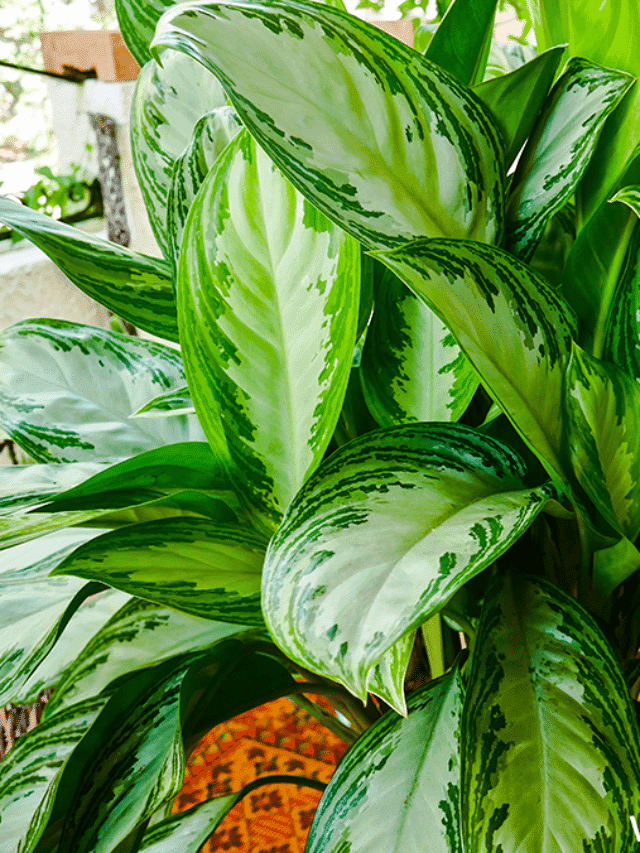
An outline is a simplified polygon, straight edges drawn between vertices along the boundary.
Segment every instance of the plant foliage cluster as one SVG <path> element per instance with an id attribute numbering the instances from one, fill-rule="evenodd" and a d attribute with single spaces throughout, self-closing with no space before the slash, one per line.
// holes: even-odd
<path id="1" fill-rule="evenodd" d="M 150 258 L 89 236 L 2 198 L 0 219 L 40 246 L 81 289 L 165 344 L 59 321 L 34 319 L 0 334 L 0 426 L 36 463 L 0 471 L 0 703 L 32 700 L 44 686 L 55 688 L 41 725 L 21 739 L 0 766 L 0 853 L 196 853 L 242 791 L 170 817 L 190 749 L 214 725 L 276 696 L 289 695 L 322 717 L 306 694 L 325 693 L 342 715 L 322 719 L 351 746 L 319 803 L 306 853 L 631 853 L 637 846 L 630 818 L 640 814 L 640 738 L 636 702 L 640 677 L 640 338 L 639 334 L 640 94 L 636 0 L 531 0 L 538 55 L 504 54 L 505 73 L 487 67 L 496 0 L 454 0 L 422 55 L 333 5 L 303 0 L 191 0 L 176 7 L 161 0 L 118 0 L 120 27 L 142 68 L 133 102 L 132 141 L 138 177 L 163 259 Z"/>

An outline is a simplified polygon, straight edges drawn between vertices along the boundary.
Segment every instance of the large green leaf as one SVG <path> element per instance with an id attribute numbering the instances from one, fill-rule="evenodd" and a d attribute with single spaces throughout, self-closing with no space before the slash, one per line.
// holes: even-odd
<path id="1" fill-rule="evenodd" d="M 155 489 L 160 490 L 192 489 L 205 491 L 213 495 L 223 495 L 228 502 L 232 503 L 233 493 L 229 480 L 205 442 L 181 442 L 142 452 L 133 457 L 107 467 L 82 482 L 78 485 L 58 493 L 49 506 L 54 511 L 63 501 L 67 506 L 73 500 L 87 504 L 87 498 L 117 491 L 128 493 Z"/>
<path id="2" fill-rule="evenodd" d="M 590 356 L 575 344 L 566 374 L 567 443 L 575 475 L 586 492 L 611 525 L 626 535 L 633 542 L 640 532 L 640 460 L 637 455 L 640 444 L 640 385 L 620 368 Z"/>
<path id="3" fill-rule="evenodd" d="M 472 242 L 419 240 L 391 252 L 375 254 L 430 305 L 448 326 L 461 349 L 478 373 L 495 399 L 525 439 L 540 455 L 544 464 L 554 472 L 562 471 L 560 456 L 562 437 L 562 398 L 563 378 L 575 330 L 575 323 L 571 310 L 544 280 L 527 266 L 502 250 Z"/>
<path id="4" fill-rule="evenodd" d="M 61 708 L 76 704 L 92 696 L 105 693 L 111 694 L 131 673 L 152 667 L 179 656 L 200 651 L 235 638 L 250 636 L 249 632 L 240 626 L 218 623 L 192 616 L 139 599 L 135 598 L 125 603 L 89 640 L 83 648 L 76 650 L 76 660 L 50 699 L 46 709 L 47 717 Z"/>
<path id="5" fill-rule="evenodd" d="M 627 232 L 623 240 L 628 246 L 622 265 L 618 268 L 619 274 L 614 290 L 610 293 L 609 313 L 605 316 L 604 310 L 601 317 L 602 322 L 599 326 L 598 346 L 592 349 L 601 351 L 603 359 L 617 365 L 636 380 L 640 380 L 640 226 L 627 219 L 627 224 L 632 230 Z"/>
<path id="6" fill-rule="evenodd" d="M 475 93 L 490 110 L 502 134 L 507 151 L 507 164 L 512 163 L 531 131 L 553 81 L 564 51 L 564 47 L 554 47 L 506 74 L 489 79 L 475 87 Z"/>
<path id="7" fill-rule="evenodd" d="M 78 484 L 105 468 L 103 464 L 90 462 L 64 464 L 56 463 L 0 466 L 0 516 L 12 514 L 15 510 L 33 507 L 43 503 L 61 492 Z"/>
<path id="8" fill-rule="evenodd" d="M 84 648 L 94 635 L 98 633 L 107 622 L 131 597 L 115 589 L 107 589 L 84 601 L 66 625 L 51 650 L 23 684 L 15 701 L 27 704 L 35 703 L 44 689 L 56 690 L 66 679 L 71 668 L 75 666 L 80 650 Z"/>
<path id="9" fill-rule="evenodd" d="M 52 573 L 56 576 L 69 574 L 90 580 L 96 580 L 158 604 L 170 606 L 189 614 L 213 620 L 260 626 L 264 624 L 260 608 L 260 582 L 267 540 L 244 525 L 237 523 L 216 523 L 207 519 L 189 518 L 174 518 L 149 522 L 106 533 L 96 539 L 92 546 L 78 548 L 60 563 Z"/>
<path id="10" fill-rule="evenodd" d="M 568 42 L 570 54 L 583 57 L 609 68 L 619 69 L 640 78 L 640 56 L 634 47 L 640 37 L 640 16 L 636 0 L 620 0 L 604 3 L 598 0 L 528 0 L 534 12 L 538 48 L 542 48 Z M 586 222 L 608 198 L 633 157 L 640 142 L 640 89 L 637 85 L 607 122 L 597 149 L 578 193 L 580 219 Z"/>
<path id="11" fill-rule="evenodd" d="M 591 159 L 604 123 L 634 82 L 629 75 L 596 65 L 584 59 L 571 58 L 563 74 L 554 87 L 519 160 L 511 185 L 507 210 L 507 247 L 526 261 L 530 258 L 550 216 L 567 202 L 575 190 Z"/>
<path id="12" fill-rule="evenodd" d="M 178 341 L 176 307 L 170 267 L 164 261 L 144 255 L 86 233 L 4 198 L 0 198 L 0 220 L 27 238 L 42 250 L 80 290 L 135 326 L 160 337 L 173 341 Z"/>
<path id="13" fill-rule="evenodd" d="M 439 610 L 464 583 L 488 566 L 522 534 L 548 502 L 546 487 L 526 488 L 524 465 L 513 450 L 464 426 L 419 424 L 370 433 L 335 452 L 297 494 L 269 547 L 263 575 L 263 610 L 271 635 L 288 656 L 305 667 L 342 683 L 364 700 L 371 669 L 392 645 Z"/>
<path id="14" fill-rule="evenodd" d="M 341 11 L 304 0 L 271 2 L 187 3 L 167 12 L 160 21 L 154 43 L 157 54 L 164 47 L 176 48 L 199 60 L 218 76 L 244 124 L 292 182 L 317 207 L 367 247 L 391 247 L 420 236 L 500 241 L 503 228 L 503 152 L 497 129 L 472 92 L 445 71 L 382 31 Z"/>
<path id="15" fill-rule="evenodd" d="M 143 67 L 137 79 L 131 114 L 131 140 L 134 165 L 153 231 L 166 259 L 173 259 L 171 239 L 168 232 L 168 197 L 171 186 L 174 163 L 190 144 L 195 126 L 202 116 L 225 104 L 225 96 L 216 79 L 202 66 L 188 57 L 174 52 L 166 58 L 162 68 L 152 59 Z"/>
<path id="16" fill-rule="evenodd" d="M 154 520 L 186 515 L 210 518 L 217 521 L 228 522 L 234 518 L 234 513 L 224 500 L 213 498 L 194 490 L 184 490 L 146 500 L 140 493 L 132 494 L 124 491 L 125 501 L 119 500 L 119 493 L 110 493 L 98 496 L 96 502 L 99 506 L 85 509 L 60 509 L 56 504 L 39 511 L 22 512 L 0 517 L 0 550 L 8 548 L 68 527 L 112 528 Z"/>
<path id="17" fill-rule="evenodd" d="M 325 853 L 342 850 L 358 853 L 418 853 L 428 848 L 429 853 L 461 853 L 459 822 L 459 731 L 464 689 L 460 674 L 456 670 L 411 694 L 407 703 L 409 716 L 405 719 L 389 713 L 367 731 L 349 751 L 340 764 L 318 806 L 305 848 L 308 853 Z"/>
<path id="18" fill-rule="evenodd" d="M 150 420 L 130 419 L 130 415 L 157 393 L 185 385 L 181 356 L 170 348 L 157 343 L 60 320 L 31 320 L 16 324 L 0 333 L 0 426 L 38 462 L 112 462 L 167 443 L 201 439 L 202 433 L 196 419 L 190 416 Z"/>
<path id="19" fill-rule="evenodd" d="M 183 352 L 190 391 L 210 445 L 225 463 L 239 490 L 273 519 L 277 520 L 310 471 L 320 462 L 335 427 L 347 383 L 355 339 L 359 292 L 360 252 L 358 244 L 309 205 L 244 131 L 228 146 L 202 186 L 190 214 L 182 245 L 179 274 L 179 313 Z"/>
<path id="20" fill-rule="evenodd" d="M 60 774 L 71 753 L 84 736 L 107 702 L 107 697 L 92 697 L 84 702 L 71 706 L 48 720 L 43 720 L 37 727 L 21 737 L 0 764 L 0 853 L 32 853 L 44 829 L 60 779 Z"/>
<path id="21" fill-rule="evenodd" d="M 592 618 L 577 602 L 546 580 L 515 574 L 499 579 L 486 596 L 477 637 L 462 720 L 462 833 L 467 853 L 514 853 L 525 850 L 546 853 L 581 850 L 590 853 L 633 853 L 636 849 L 629 817 L 640 812 L 640 752 L 636 719 L 622 671 L 611 647 Z"/>
<path id="22" fill-rule="evenodd" d="M 185 225 L 190 208 L 199 189 L 215 161 L 227 145 L 242 129 L 242 125 L 234 109 L 229 106 L 222 106 L 201 118 L 195 126 L 190 144 L 174 163 L 171 184 L 167 203 L 168 207 L 167 218 L 168 236 L 173 252 L 173 256 L 176 267 L 179 259 L 179 250 Z"/>
<path id="23" fill-rule="evenodd" d="M 199 853 L 207 839 L 211 836 L 224 817 L 239 800 L 240 794 L 235 793 L 202 802 L 186 811 L 175 814 L 150 828 L 145 834 L 140 849 L 140 853 Z"/>
<path id="24" fill-rule="evenodd" d="M 478 385 L 476 373 L 462 353 L 448 329 L 429 307 L 420 300 L 389 270 L 385 270 L 376 292 L 374 314 L 367 335 L 362 355 L 361 372 L 365 398 L 368 408 L 382 427 L 417 421 L 456 421 L 464 413 Z"/>
<path id="25" fill-rule="evenodd" d="M 95 535 L 95 531 L 66 531 L 43 538 L 36 543 L 24 544 L 3 552 L 0 570 L 0 672 L 0 708 L 9 702 L 19 701 L 23 695 L 23 685 L 54 645 L 64 625 L 95 585 L 69 578 L 49 579 L 49 572 L 68 554 L 85 541 Z"/>
<path id="26" fill-rule="evenodd" d="M 140 66 L 144 66 L 151 58 L 149 46 L 155 32 L 156 25 L 163 12 L 172 5 L 174 5 L 174 0 L 115 0 L 115 5 L 120 31 L 128 48 Z"/>
<path id="27" fill-rule="evenodd" d="M 488 43 L 491 39 L 497 0 L 453 0 L 424 53 L 426 57 L 452 74 L 464 84 L 471 85 L 483 79 L 487 59 Z"/>
<path id="28" fill-rule="evenodd" d="M 179 791 L 183 781 L 184 767 L 180 720 L 181 686 L 186 673 L 196 656 L 190 655 L 137 673 L 116 691 L 83 739 L 82 744 L 71 755 L 60 777 L 45 844 L 56 838 L 54 849 L 58 853 L 109 853 L 133 831 Z M 47 719 L 50 723 L 66 712 L 64 708 Z"/>

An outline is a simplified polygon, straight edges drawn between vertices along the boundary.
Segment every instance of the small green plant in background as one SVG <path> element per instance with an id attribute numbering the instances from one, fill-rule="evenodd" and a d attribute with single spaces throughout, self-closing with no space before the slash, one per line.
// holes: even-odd
<path id="1" fill-rule="evenodd" d="M 638 57 L 626 48 L 640 32 L 631 0 L 529 3 L 539 52 L 513 52 L 488 67 L 496 0 L 454 0 L 423 55 L 334 6 L 303 0 L 165 3 L 119 0 L 120 27 L 141 68 L 132 110 L 132 146 L 141 189 L 163 257 L 150 259 L 0 198 L 0 219 L 41 247 L 80 288 L 119 316 L 181 349 L 111 331 L 41 319 L 19 323 L 0 334 L 0 426 L 36 463 L 0 471 L 0 702 L 32 701 L 44 686 L 54 689 L 43 720 L 0 763 L 0 853 L 195 853 L 246 789 L 170 817 L 171 800 L 182 784 L 185 758 L 210 727 L 277 696 L 292 695 L 351 746 L 318 805 L 306 853 L 633 853 L 640 802 L 639 664 L 640 634 L 640 389 L 638 270 L 640 194 Z M 328 716 L 305 696 L 328 696 L 341 716 Z"/>

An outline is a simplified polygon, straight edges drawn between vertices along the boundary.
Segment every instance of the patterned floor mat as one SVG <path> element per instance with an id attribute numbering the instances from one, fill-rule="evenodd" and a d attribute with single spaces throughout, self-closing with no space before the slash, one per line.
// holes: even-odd
<path id="1" fill-rule="evenodd" d="M 279 699 L 237 717 L 217 727 L 201 740 L 189 760 L 183 788 L 174 801 L 173 812 L 182 811 L 209 798 L 237 791 L 253 779 L 277 773 L 301 775 L 328 782 L 339 760 L 347 749 L 346 745 L 312 717 L 288 699 Z M 306 839 L 320 795 L 317 791 L 292 785 L 268 785 L 255 790 L 234 807 L 203 849 L 203 853 L 218 853 L 225 850 L 234 853 L 303 853 Z"/>

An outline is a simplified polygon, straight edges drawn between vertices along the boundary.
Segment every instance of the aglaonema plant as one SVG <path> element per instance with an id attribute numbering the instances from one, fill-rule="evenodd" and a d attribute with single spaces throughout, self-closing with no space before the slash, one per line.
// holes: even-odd
<path id="1" fill-rule="evenodd" d="M 454 0 L 423 55 L 347 13 L 341 5 L 292 0 L 170 3 L 118 0 L 120 27 L 141 68 L 132 113 L 133 158 L 162 259 L 150 258 L 80 233 L 1 198 L 0 220 L 38 244 L 83 291 L 167 345 L 59 321 L 25 321 L 0 334 L 0 426 L 35 462 L 0 471 L 1 702 L 33 700 L 44 686 L 54 688 L 43 722 L 20 740 L 0 765 L 0 853 L 196 853 L 246 789 L 171 816 L 186 757 L 210 727 L 277 696 L 291 695 L 350 745 L 320 801 L 306 853 L 575 853 L 632 853 L 640 814 L 640 736 L 637 716 L 640 634 L 640 341 L 638 323 L 639 180 L 636 62 L 623 47 L 640 33 L 631 4 L 567 0 L 559 17 L 551 0 L 531 4 L 539 54 L 508 73 L 486 72 L 496 2 Z M 325 695 L 339 714 L 330 716 L 308 696 Z M 314 780 L 277 776 L 278 781 L 319 786 Z"/>

